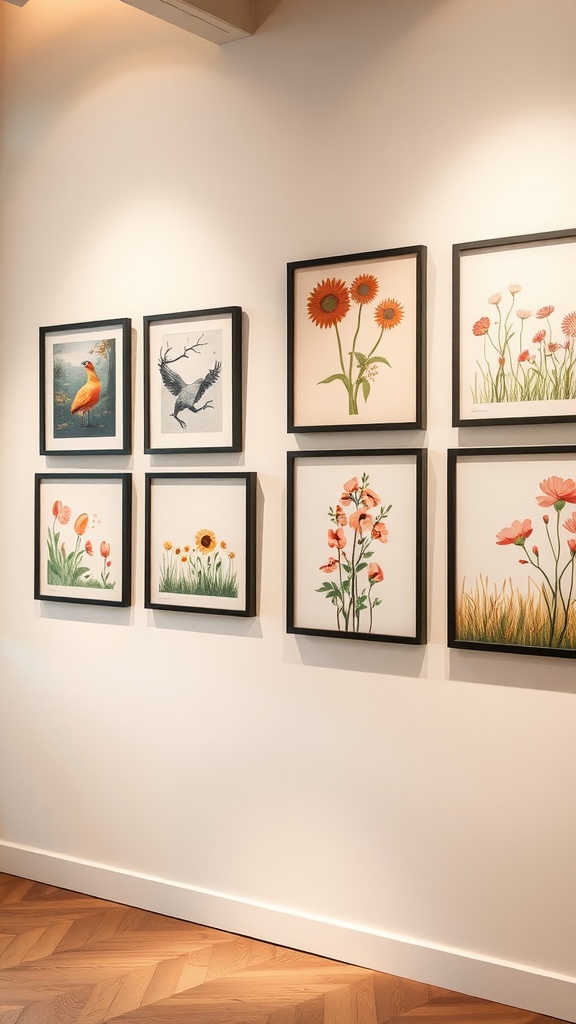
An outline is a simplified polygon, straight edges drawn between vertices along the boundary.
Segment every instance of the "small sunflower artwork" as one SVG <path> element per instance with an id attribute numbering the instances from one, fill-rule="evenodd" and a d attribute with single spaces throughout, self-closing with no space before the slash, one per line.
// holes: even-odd
<path id="1" fill-rule="evenodd" d="M 289 306 L 289 430 L 382 427 L 403 427 L 423 425 L 424 247 L 408 250 L 398 250 L 288 264 Z"/>
<path id="2" fill-rule="evenodd" d="M 242 615 L 254 615 L 254 512 L 255 474 L 247 473 L 181 474 L 147 474 L 146 483 L 146 607 L 173 610 L 213 612 Z"/>

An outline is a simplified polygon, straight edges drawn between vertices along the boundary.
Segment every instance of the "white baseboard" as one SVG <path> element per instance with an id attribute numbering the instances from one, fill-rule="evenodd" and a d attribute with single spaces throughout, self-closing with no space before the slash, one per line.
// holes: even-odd
<path id="1" fill-rule="evenodd" d="M 548 1015 L 576 1023 L 576 977 L 559 975 L 519 964 L 488 959 L 471 952 L 426 944 L 407 938 L 241 899 L 180 883 L 139 874 L 40 850 L 0 841 L 0 871 L 121 903 L 293 948 Z"/>

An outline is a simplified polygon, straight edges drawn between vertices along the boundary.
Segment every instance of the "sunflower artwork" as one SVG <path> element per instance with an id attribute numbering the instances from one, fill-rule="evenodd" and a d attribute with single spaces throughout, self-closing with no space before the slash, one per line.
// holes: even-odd
<path id="1" fill-rule="evenodd" d="M 405 313 L 403 304 L 396 297 L 389 297 L 376 301 L 381 291 L 380 281 L 375 274 L 363 273 L 354 277 L 349 284 L 341 277 L 326 277 L 310 291 L 307 301 L 307 316 L 317 328 L 333 331 L 335 343 L 334 358 L 338 369 L 317 382 L 322 385 L 338 382 L 346 389 L 349 416 L 357 416 L 359 412 L 358 402 L 360 394 L 364 402 L 368 402 L 373 383 L 382 367 L 392 368 L 392 363 L 382 352 L 381 346 L 391 331 L 403 321 Z M 368 312 L 372 314 L 367 324 Z"/>
<path id="2" fill-rule="evenodd" d="M 219 540 L 214 532 L 207 528 L 201 528 L 195 534 L 194 543 L 177 546 L 170 540 L 164 541 L 158 578 L 158 588 L 161 593 L 227 598 L 238 598 L 238 580 L 235 568 L 235 551 L 229 549 L 227 541 L 223 539 Z"/>

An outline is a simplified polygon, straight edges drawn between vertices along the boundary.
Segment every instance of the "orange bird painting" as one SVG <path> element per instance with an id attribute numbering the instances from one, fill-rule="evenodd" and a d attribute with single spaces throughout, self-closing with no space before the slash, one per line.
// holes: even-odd
<path id="1" fill-rule="evenodd" d="M 82 413 L 82 424 L 88 427 L 90 410 L 96 406 L 99 401 L 101 393 L 102 385 L 100 380 L 91 361 L 86 360 L 81 363 L 86 370 L 87 376 L 87 381 L 78 391 L 71 404 L 71 413 Z"/>

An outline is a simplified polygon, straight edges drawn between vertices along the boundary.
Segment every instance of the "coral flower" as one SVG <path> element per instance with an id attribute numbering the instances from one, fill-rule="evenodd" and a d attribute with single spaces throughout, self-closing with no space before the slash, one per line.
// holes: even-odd
<path id="1" fill-rule="evenodd" d="M 55 518 L 57 518 L 60 523 L 64 525 L 68 523 L 71 516 L 71 511 L 70 507 L 62 505 L 61 501 L 57 500 L 53 505 L 52 513 Z"/>
<path id="2" fill-rule="evenodd" d="M 331 556 L 328 561 L 325 565 L 319 567 L 322 572 L 329 573 L 334 572 L 338 567 L 338 561 Z"/>
<path id="3" fill-rule="evenodd" d="M 528 349 L 522 351 L 518 357 L 518 363 L 522 362 L 527 361 L 530 359 L 530 354 Z"/>
<path id="4" fill-rule="evenodd" d="M 564 521 L 563 525 L 565 529 L 571 532 L 576 534 L 576 512 L 574 512 L 571 517 Z"/>
<path id="5" fill-rule="evenodd" d="M 388 539 L 388 530 L 386 525 L 382 522 L 376 522 L 372 528 L 371 534 L 372 538 L 381 542 L 382 543 L 387 543 Z"/>
<path id="6" fill-rule="evenodd" d="M 93 546 L 91 541 L 87 540 L 85 544 L 85 552 L 90 556 L 94 555 L 93 554 Z"/>
<path id="7" fill-rule="evenodd" d="M 195 537 L 195 544 L 197 549 L 203 554 L 208 554 L 216 548 L 217 542 L 215 534 L 211 531 L 207 529 L 203 529 L 198 531 Z"/>
<path id="8" fill-rule="evenodd" d="M 350 515 L 349 520 L 349 524 L 353 529 L 361 534 L 373 527 L 373 518 L 361 509 L 360 509 Z"/>
<path id="9" fill-rule="evenodd" d="M 572 555 L 576 554 L 576 539 L 569 538 L 567 542 Z"/>
<path id="10" fill-rule="evenodd" d="M 74 530 L 78 536 L 83 535 L 88 525 L 89 519 L 88 515 L 85 513 L 81 513 L 77 518 L 74 524 Z"/>
<path id="11" fill-rule="evenodd" d="M 548 352 L 552 354 L 559 350 L 561 347 L 561 345 L 557 343 L 553 342 L 549 342 L 548 347 Z"/>
<path id="12" fill-rule="evenodd" d="M 566 314 L 561 323 L 561 327 L 562 331 L 567 337 L 576 338 L 576 311 Z"/>
<path id="13" fill-rule="evenodd" d="M 380 502 L 380 498 L 372 489 L 367 487 L 362 490 L 361 496 L 363 505 L 367 508 L 376 507 Z"/>
<path id="14" fill-rule="evenodd" d="M 541 319 L 544 318 L 548 318 L 554 310 L 556 308 L 552 305 L 546 305 L 537 310 L 535 314 L 536 317 Z"/>
<path id="15" fill-rule="evenodd" d="M 375 311 L 375 319 L 378 325 L 383 329 L 392 329 L 400 323 L 404 316 L 404 310 L 401 304 L 394 299 L 386 299 L 378 305 Z"/>
<path id="16" fill-rule="evenodd" d="M 313 289 L 308 298 L 307 303 L 308 316 L 318 327 L 327 328 L 336 325 L 345 317 L 350 308 L 350 297 L 348 289 L 343 281 L 339 279 L 332 278 L 324 280 Z"/>
<path id="17" fill-rule="evenodd" d="M 100 555 L 105 559 L 107 559 L 110 553 L 110 545 L 107 541 L 102 541 L 100 545 Z"/>
<path id="18" fill-rule="evenodd" d="M 328 530 L 328 546 L 343 549 L 346 544 L 346 537 L 343 530 L 338 527 L 335 531 L 331 529 Z"/>
<path id="19" fill-rule="evenodd" d="M 485 335 L 488 333 L 490 326 L 490 319 L 484 316 L 475 322 L 472 329 L 472 332 L 475 336 L 480 337 Z"/>
<path id="20" fill-rule="evenodd" d="M 499 305 L 502 299 L 502 295 L 500 291 L 490 296 L 487 300 L 489 304 Z"/>
<path id="21" fill-rule="evenodd" d="M 513 283 L 508 285 L 508 289 L 511 294 L 516 294 L 522 290 L 522 285 Z"/>
<path id="22" fill-rule="evenodd" d="M 515 544 L 519 546 L 524 546 L 526 540 L 534 530 L 530 519 L 526 519 L 522 522 L 516 520 L 512 522 L 511 526 L 500 531 L 497 535 L 496 543 L 499 545 Z"/>
<path id="23" fill-rule="evenodd" d="M 340 500 L 342 504 L 348 506 L 351 502 L 351 494 L 359 489 L 358 477 L 354 477 L 343 484 L 343 491 Z"/>
<path id="24" fill-rule="evenodd" d="M 350 287 L 350 296 L 355 303 L 362 304 L 366 304 L 373 301 L 378 291 L 379 286 L 377 278 L 373 275 L 369 274 L 362 274 L 355 278 Z"/>
<path id="25" fill-rule="evenodd" d="M 576 504 L 576 483 L 573 479 L 569 478 L 565 480 L 557 476 L 551 476 L 540 483 L 540 489 L 544 492 L 544 496 L 540 495 L 535 497 L 538 503 L 541 507 L 549 507 L 557 503 L 562 502 L 562 507 L 567 502 Z"/>
<path id="26" fill-rule="evenodd" d="M 384 578 L 384 574 L 382 568 L 375 562 L 370 562 L 367 568 L 367 572 L 368 578 L 371 583 L 381 582 Z"/>
<path id="27" fill-rule="evenodd" d="M 532 315 L 531 311 L 526 309 L 516 309 L 516 314 L 519 319 L 524 320 L 530 318 Z"/>
<path id="28" fill-rule="evenodd" d="M 532 340 L 534 344 L 539 344 L 543 341 L 546 336 L 546 331 L 542 329 L 542 330 L 537 331 Z"/>
<path id="29" fill-rule="evenodd" d="M 348 521 L 347 516 L 340 505 L 336 505 L 336 521 L 338 526 L 341 527 L 346 526 Z"/>

